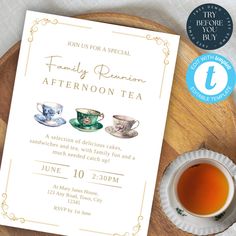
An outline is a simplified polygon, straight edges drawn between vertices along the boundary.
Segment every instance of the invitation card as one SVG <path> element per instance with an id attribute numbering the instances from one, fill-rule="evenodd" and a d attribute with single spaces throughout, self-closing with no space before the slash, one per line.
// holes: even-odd
<path id="1" fill-rule="evenodd" d="M 163 33 L 77 19 L 28 11 L 26 17 L 12 101 L 2 161 L 0 177 L 0 197 L 1 205 L 0 224 L 10 226 L 64 235 L 99 236 L 97 235 L 127 236 L 132 235 L 143 236 L 147 235 L 155 184 L 169 101 L 179 40 L 179 36 Z"/>

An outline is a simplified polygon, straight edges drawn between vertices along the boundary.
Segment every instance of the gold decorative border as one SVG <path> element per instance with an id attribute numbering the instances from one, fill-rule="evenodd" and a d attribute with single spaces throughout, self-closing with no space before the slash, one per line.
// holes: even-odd
<path id="1" fill-rule="evenodd" d="M 91 27 L 84 26 L 80 25 L 76 25 L 67 23 L 64 23 L 60 22 L 56 19 L 51 20 L 47 18 L 41 18 L 43 19 L 38 19 L 34 20 L 29 32 L 30 36 L 29 34 L 28 40 L 29 44 L 28 50 L 26 63 L 25 70 L 25 77 L 27 74 L 28 66 L 30 57 L 31 45 L 34 40 L 34 35 L 37 31 L 38 32 L 40 24 L 42 26 L 50 25 L 48 24 L 54 25 L 58 25 L 56 24 L 69 26 L 86 29 L 91 29 Z"/>
<path id="2" fill-rule="evenodd" d="M 58 25 L 56 24 L 68 26 L 86 29 L 92 29 L 92 27 L 83 26 L 81 25 L 77 25 L 66 23 L 60 22 L 56 19 L 51 20 L 47 18 L 42 18 L 44 19 L 37 19 L 33 21 L 33 24 L 30 29 L 30 35 L 28 38 L 29 45 L 28 50 L 26 63 L 25 70 L 25 77 L 27 74 L 28 66 L 29 62 L 31 47 L 31 45 L 34 39 L 34 35 L 37 31 L 38 33 L 39 27 L 40 25 L 44 26 L 49 24 L 56 25 Z M 168 40 L 164 40 L 163 38 L 156 36 L 152 36 L 148 33 L 146 36 L 131 34 L 113 31 L 112 32 L 112 33 L 117 34 L 128 36 L 143 38 L 149 40 L 155 41 L 157 45 L 163 45 L 163 49 L 162 51 L 164 54 L 164 66 L 161 83 L 159 94 L 159 99 L 161 98 L 162 94 L 163 86 L 165 77 L 166 67 L 169 63 L 169 59 L 168 58 L 170 54 L 169 44 Z"/>
<path id="3" fill-rule="evenodd" d="M 132 231 L 131 233 L 127 232 L 123 233 L 113 233 L 113 234 L 105 232 L 101 232 L 93 230 L 85 229 L 79 229 L 82 231 L 95 233 L 100 234 L 111 236 L 138 236 L 139 233 L 141 229 L 141 224 L 144 218 L 142 214 L 144 201 L 146 190 L 146 183 L 145 181 L 144 188 L 142 198 L 140 210 L 139 215 L 137 219 L 137 222 L 135 226 L 133 226 Z"/>
<path id="4" fill-rule="evenodd" d="M 137 224 L 134 226 L 132 231 L 133 231 L 132 233 L 126 232 L 124 234 L 120 234 L 116 233 L 111 236 L 137 236 L 140 231 L 141 227 L 141 223 L 143 219 L 143 216 L 139 216 L 137 220 Z"/>
<path id="5" fill-rule="evenodd" d="M 164 64 L 167 65 L 169 64 L 168 56 L 170 55 L 169 44 L 168 40 L 164 40 L 163 38 L 155 36 L 152 36 L 148 34 L 145 36 L 133 34 L 119 32 L 113 31 L 111 31 L 115 34 L 120 34 L 122 35 L 135 37 L 142 38 L 149 40 L 154 40 L 157 44 L 158 45 L 162 45 L 164 46 L 162 52 L 163 50 L 163 52 L 165 56 L 164 60 Z"/>
<path id="6" fill-rule="evenodd" d="M 36 19 L 30 29 L 30 35 L 28 38 L 29 45 L 26 64 L 25 69 L 25 77 L 27 74 L 27 72 L 29 60 L 30 57 L 31 45 L 34 40 L 34 35 L 39 29 L 39 25 L 45 26 L 49 24 L 56 25 L 58 24 L 63 25 L 82 28 L 89 29 L 91 29 L 91 27 L 82 26 L 64 23 L 60 22 L 56 19 L 50 20 L 46 18 L 42 18 L 44 19 Z M 114 33 L 121 34 L 143 38 L 147 39 L 148 40 L 154 40 L 157 44 L 158 45 L 162 45 L 164 46 L 163 50 L 162 50 L 165 56 L 164 61 L 164 68 L 160 91 L 159 96 L 160 99 L 161 97 L 163 84 L 164 80 L 165 70 L 166 67 L 169 63 L 168 57 L 170 53 L 169 48 L 169 42 L 159 37 L 153 37 L 150 35 L 146 35 L 146 37 L 138 35 L 127 34 L 118 32 L 112 32 Z M 111 234 L 107 233 L 90 230 L 84 229 L 79 229 L 82 231 L 92 232 L 100 234 L 115 236 L 137 236 L 141 229 L 141 223 L 144 218 L 142 215 L 143 203 L 145 195 L 146 187 L 146 182 L 145 182 L 142 200 L 141 206 L 140 213 L 137 219 L 137 223 L 132 229 L 132 233 L 126 232 L 122 234 L 116 233 Z M 23 218 L 18 218 L 13 214 L 7 214 L 8 206 L 6 202 L 7 197 L 7 193 L 5 193 L 1 196 L 3 196 L 2 207 L 3 214 L 12 220 L 19 220 L 24 221 L 23 224 L 26 220 Z M 32 222 L 44 224 L 45 223 L 27 220 L 30 222 Z M 47 224 L 50 225 L 52 224 Z M 53 225 L 56 226 L 58 225 Z"/>
<path id="7" fill-rule="evenodd" d="M 47 225 L 59 227 L 57 226 L 59 225 L 53 224 L 37 221 L 29 220 L 22 217 L 18 217 L 13 213 L 9 213 L 9 206 L 7 203 L 8 194 L 7 194 L 10 175 L 12 164 L 12 160 L 10 160 L 8 173 L 7 176 L 7 181 L 5 189 L 6 192 L 2 194 L 2 198 L 3 198 L 1 205 L 1 207 L 2 215 L 12 221 L 18 221 L 21 223 L 29 222 L 34 223 Z M 137 236 L 141 229 L 141 223 L 144 218 L 142 215 L 144 201 L 146 190 L 146 183 L 145 181 L 142 197 L 140 210 L 136 225 L 132 227 L 132 233 L 126 232 L 122 234 L 118 233 L 109 234 L 109 233 L 100 232 L 92 230 L 84 229 L 79 229 L 82 231 L 91 232 L 105 235 L 116 236 Z"/>
<path id="8" fill-rule="evenodd" d="M 46 18 L 42 18 L 44 19 L 38 19 L 34 20 L 33 24 L 30 29 L 30 36 L 28 38 L 28 42 L 32 43 L 34 39 L 34 33 L 36 33 L 37 32 L 39 28 L 38 29 L 39 25 L 40 25 L 44 26 L 48 24 L 54 24 L 54 25 L 58 23 L 58 20 L 56 19 L 50 20 Z"/>
<path id="9" fill-rule="evenodd" d="M 165 57 L 164 58 L 164 67 L 162 76 L 161 85 L 159 93 L 159 98 L 161 98 L 162 94 L 162 92 L 164 81 L 166 69 L 166 67 L 169 63 L 168 56 L 169 58 L 170 52 L 169 47 L 169 43 L 168 41 L 163 39 L 160 37 L 148 35 L 146 35 L 146 39 L 148 40 L 152 40 L 156 42 L 157 45 L 163 45 L 163 47 L 162 52 L 163 52 Z"/>
<path id="10" fill-rule="evenodd" d="M 164 59 L 163 64 L 164 62 L 164 68 L 163 70 L 161 84 L 159 94 L 159 99 L 161 98 L 162 94 L 162 92 L 164 81 L 166 69 L 166 67 L 169 63 L 169 59 L 168 58 L 170 54 L 169 44 L 168 40 L 164 40 L 163 38 L 156 36 L 152 36 L 149 34 L 148 34 L 145 36 L 133 34 L 119 32 L 113 31 L 114 34 L 118 34 L 128 36 L 134 37 L 143 38 L 147 40 L 151 40 L 156 42 L 156 44 L 160 46 L 161 44 L 163 47 L 162 51 L 164 54 Z"/>
<path id="11" fill-rule="evenodd" d="M 25 219 L 21 217 L 20 218 L 15 216 L 15 214 L 13 213 L 8 213 L 9 206 L 8 205 L 6 201 L 7 199 L 7 193 L 3 193 L 2 196 L 3 199 L 1 205 L 2 215 L 10 220 L 14 221 L 18 221 L 22 223 L 25 223 Z"/>
<path id="12" fill-rule="evenodd" d="M 157 44 L 158 45 L 162 45 L 164 46 L 162 52 L 163 50 L 163 52 L 165 56 L 164 60 L 164 64 L 167 65 L 169 64 L 168 56 L 170 55 L 169 44 L 169 42 L 168 41 L 163 39 L 160 37 L 148 35 L 146 35 L 146 39 L 149 40 L 154 40 Z"/>
<path id="13" fill-rule="evenodd" d="M 13 213 L 9 213 L 9 206 L 7 202 L 8 194 L 7 195 L 8 189 L 8 187 L 10 176 L 12 164 L 12 160 L 10 160 L 8 172 L 7 176 L 7 180 L 6 184 L 5 191 L 2 195 L 1 209 L 3 217 L 4 217 L 12 221 L 19 221 L 21 223 L 29 222 L 34 223 L 48 225 L 54 226 L 58 227 L 58 225 L 48 223 L 37 221 L 29 220 L 22 217 L 18 217 Z"/>
<path id="14" fill-rule="evenodd" d="M 25 68 L 25 75 L 26 77 L 28 66 L 30 56 L 31 46 L 31 45 L 34 39 L 34 35 L 37 31 L 38 33 L 39 27 L 40 25 L 44 26 L 50 24 L 54 24 L 52 25 L 58 24 L 58 20 L 56 19 L 50 20 L 46 18 L 42 18 L 44 19 L 37 19 L 33 21 L 33 24 L 30 29 L 30 36 L 28 37 L 29 47 L 28 46 L 27 60 Z"/>
<path id="15" fill-rule="evenodd" d="M 7 176 L 7 180 L 5 189 L 5 193 L 2 194 L 2 199 L 1 206 L 2 214 L 4 217 L 9 219 L 10 220 L 14 221 L 18 221 L 22 223 L 26 222 L 25 221 L 25 219 L 21 217 L 15 217 L 17 216 L 13 213 L 9 213 L 9 211 L 8 213 L 9 207 L 7 203 L 7 199 L 8 195 L 7 196 L 9 182 L 11 169 L 12 165 L 12 160 L 10 160 L 8 172 Z"/>
<path id="16" fill-rule="evenodd" d="M 112 33 L 117 34 L 128 36 L 130 36 L 140 38 L 144 38 L 144 39 L 147 37 L 140 35 L 135 34 L 120 32 L 116 31 L 112 31 Z"/>

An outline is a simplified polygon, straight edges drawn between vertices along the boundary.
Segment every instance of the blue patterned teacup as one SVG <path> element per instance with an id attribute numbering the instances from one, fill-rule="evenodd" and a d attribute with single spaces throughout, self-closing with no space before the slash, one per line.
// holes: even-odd
<path id="1" fill-rule="evenodd" d="M 46 119 L 48 121 L 52 120 L 57 115 L 61 114 L 63 109 L 63 106 L 60 104 L 52 102 L 46 102 L 44 103 L 37 103 L 37 108 L 39 112 L 43 114 L 43 115 Z"/>

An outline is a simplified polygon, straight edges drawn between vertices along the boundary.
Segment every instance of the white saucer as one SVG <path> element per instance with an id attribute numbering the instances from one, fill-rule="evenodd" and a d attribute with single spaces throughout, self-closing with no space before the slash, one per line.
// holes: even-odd
<path id="1" fill-rule="evenodd" d="M 138 132 L 135 130 L 130 130 L 130 131 L 126 133 L 122 133 L 115 130 L 113 126 L 109 126 L 105 128 L 106 132 L 107 132 L 112 135 L 119 138 L 132 138 L 138 135 Z"/>
<path id="2" fill-rule="evenodd" d="M 46 126 L 53 127 L 57 127 L 62 125 L 66 123 L 66 121 L 62 118 L 61 117 L 53 119 L 48 121 L 49 120 L 46 120 L 45 116 L 44 116 L 41 114 L 36 114 L 34 117 L 37 122 Z"/>
<path id="3" fill-rule="evenodd" d="M 169 165 L 165 171 L 161 181 L 160 188 L 160 194 L 161 206 L 163 210 L 170 220 L 180 229 L 189 233 L 196 235 L 205 235 L 219 233 L 225 230 L 235 222 L 236 222 L 236 193 L 231 204 L 227 210 L 219 216 L 211 218 L 202 218 L 190 215 L 182 210 L 178 204 L 174 196 L 173 185 L 173 181 L 175 174 L 179 167 L 188 162 L 194 159 L 199 158 L 208 158 L 216 160 L 226 167 L 232 176 L 236 176 L 236 165 L 227 157 L 221 154 L 211 151 L 204 149 L 187 153 L 180 156 Z"/>

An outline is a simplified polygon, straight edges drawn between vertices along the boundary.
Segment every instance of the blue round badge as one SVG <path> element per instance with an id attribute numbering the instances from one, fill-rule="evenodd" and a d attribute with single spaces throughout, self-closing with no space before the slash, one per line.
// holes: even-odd
<path id="1" fill-rule="evenodd" d="M 189 66 L 187 71 L 186 78 L 187 85 L 190 92 L 192 96 L 193 96 L 200 101 L 208 104 L 215 103 L 225 100 L 232 92 L 234 88 L 236 80 L 236 76 L 235 71 L 230 61 L 224 57 L 218 54 L 208 53 L 195 58 Z"/>

